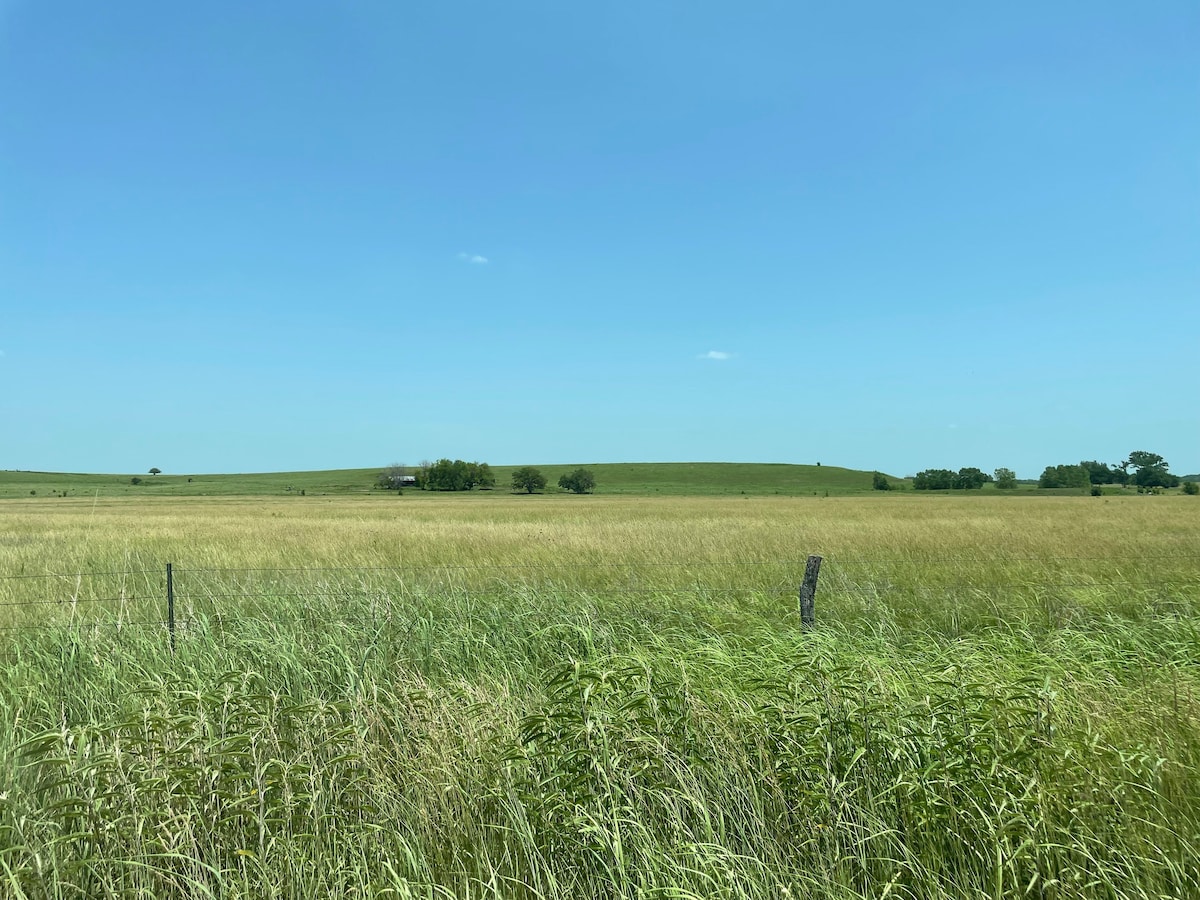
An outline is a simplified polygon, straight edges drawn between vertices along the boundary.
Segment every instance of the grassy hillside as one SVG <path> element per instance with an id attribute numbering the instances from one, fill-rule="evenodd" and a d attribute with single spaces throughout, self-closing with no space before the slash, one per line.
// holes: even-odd
<path id="1" fill-rule="evenodd" d="M 230 474 L 164 474 L 158 475 L 54 473 L 15 471 L 0 472 L 0 498 L 60 496 L 208 496 L 300 494 L 319 495 L 371 492 L 379 467 L 305 472 Z M 871 490 L 872 473 L 831 466 L 727 463 L 639 463 L 635 464 L 584 464 L 595 473 L 598 493 L 609 495 L 673 495 L 678 496 L 777 495 L 845 494 Z M 580 465 L 539 465 L 553 491 L 559 477 Z M 506 493 L 514 467 L 499 466 L 494 468 L 497 478 L 497 493 Z M 141 479 L 141 484 L 131 484 L 134 477 Z"/>

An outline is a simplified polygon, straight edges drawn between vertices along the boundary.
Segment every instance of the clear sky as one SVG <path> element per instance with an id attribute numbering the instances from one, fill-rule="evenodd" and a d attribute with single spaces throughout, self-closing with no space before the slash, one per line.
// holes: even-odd
<path id="1" fill-rule="evenodd" d="M 0 468 L 108 472 L 206 472 L 358 467 L 449 456 L 500 464 L 647 461 L 817 462 L 905 474 L 929 467 L 1006 466 L 1034 478 L 1045 465 L 1157 451 L 1182 475 L 1200 467 L 1200 3 L 1186 2 L 841 3 L 765 2 L 225 2 L 0 0 Z"/>

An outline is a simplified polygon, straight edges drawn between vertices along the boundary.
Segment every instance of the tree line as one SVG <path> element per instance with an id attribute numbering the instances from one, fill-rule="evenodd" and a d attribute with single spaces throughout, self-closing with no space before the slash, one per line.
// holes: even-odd
<path id="1" fill-rule="evenodd" d="M 395 463 L 380 472 L 376 479 L 376 487 L 380 489 L 402 491 L 406 486 L 429 491 L 449 491 L 493 490 L 496 485 L 496 477 L 488 463 L 443 458 L 435 461 L 424 461 L 412 469 L 402 463 Z M 513 492 L 533 493 L 543 491 L 548 483 L 545 477 L 536 467 L 524 466 L 515 470 L 511 477 L 511 488 Z M 594 474 L 587 468 L 578 468 L 571 473 L 562 475 L 558 481 L 558 488 L 576 494 L 593 493 L 596 484 Z"/>
<path id="2" fill-rule="evenodd" d="M 1038 488 L 1092 488 L 1098 492 L 1098 486 L 1106 484 L 1135 485 L 1141 490 L 1179 487 L 1181 479 L 1169 472 L 1169 464 L 1161 455 L 1147 451 L 1137 450 L 1118 463 L 1108 464 L 1095 460 L 1085 460 L 1078 463 L 1047 466 L 1038 480 Z M 928 469 L 915 474 L 912 487 L 916 490 L 964 490 L 981 489 L 985 483 L 994 483 L 998 490 L 1015 490 L 1019 483 L 1012 469 L 999 468 L 989 475 L 974 467 L 963 467 L 956 472 L 949 469 Z M 873 485 L 876 490 L 890 490 L 891 486 L 881 474 L 875 473 Z M 1193 482 L 1184 482 L 1184 492 L 1191 494 L 1200 493 L 1200 489 Z"/>
<path id="3" fill-rule="evenodd" d="M 1039 487 L 1049 488 L 1060 487 L 1083 487 L 1106 484 L 1135 485 L 1141 488 L 1171 488 L 1180 486 L 1180 478 L 1170 473 L 1167 461 L 1159 454 L 1138 450 L 1130 453 L 1126 459 L 1110 465 L 1094 460 L 1082 461 L 1076 465 L 1047 466 L 1039 480 Z"/>

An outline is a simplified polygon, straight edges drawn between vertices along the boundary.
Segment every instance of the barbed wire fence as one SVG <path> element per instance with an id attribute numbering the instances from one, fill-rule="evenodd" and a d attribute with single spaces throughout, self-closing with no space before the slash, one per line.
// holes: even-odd
<path id="1" fill-rule="evenodd" d="M 397 566 L 180 568 L 170 563 L 155 569 L 0 575 L 0 641 L 25 632 L 150 630 L 161 632 L 164 644 L 176 653 L 180 634 L 203 628 L 221 634 L 241 619 L 285 617 L 312 626 L 339 623 L 375 626 L 397 612 L 397 601 L 407 597 L 490 596 L 548 589 L 588 598 L 630 598 L 728 600 L 767 596 L 777 601 L 781 622 L 794 615 L 803 629 L 817 626 L 817 579 L 825 563 L 820 585 L 826 609 L 900 598 L 928 603 L 989 602 L 997 621 L 1046 610 L 1053 601 L 1065 606 L 1087 593 L 1094 608 L 1097 594 L 1128 610 L 1133 605 L 1152 615 L 1189 616 L 1200 607 L 1200 555 L 1057 556 L 999 555 L 988 557 L 914 555 L 810 556 L 788 560 L 697 560 L 662 562 L 513 565 L 430 564 Z M 723 571 L 742 573 L 748 570 L 764 570 L 768 575 L 749 581 L 721 578 Z M 1006 579 L 979 576 L 980 567 L 1005 567 Z M 1083 571 L 1048 571 L 1066 564 L 1088 564 Z"/>

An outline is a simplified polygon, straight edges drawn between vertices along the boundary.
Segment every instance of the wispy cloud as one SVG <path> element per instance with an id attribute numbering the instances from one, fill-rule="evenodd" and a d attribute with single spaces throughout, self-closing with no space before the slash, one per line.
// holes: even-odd
<path id="1" fill-rule="evenodd" d="M 476 254 L 469 254 L 461 251 L 458 255 L 459 259 L 474 265 L 479 265 L 486 264 L 490 261 L 487 257 Z"/>
<path id="2" fill-rule="evenodd" d="M 715 350 L 711 350 L 706 353 L 700 355 L 698 358 L 718 361 L 724 361 L 732 358 L 733 354 L 725 351 Z"/>

